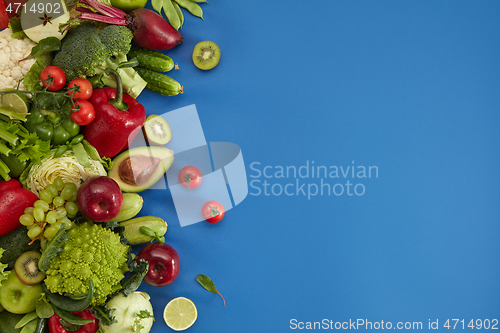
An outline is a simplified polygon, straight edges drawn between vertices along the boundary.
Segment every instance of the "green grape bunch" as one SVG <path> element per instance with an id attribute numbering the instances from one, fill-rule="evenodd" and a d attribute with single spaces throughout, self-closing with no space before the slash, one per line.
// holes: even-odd
<path id="1" fill-rule="evenodd" d="M 40 199 L 35 202 L 33 206 L 25 209 L 24 214 L 20 216 L 19 222 L 28 228 L 28 237 L 33 240 L 40 239 L 40 241 L 52 239 L 62 225 L 67 231 L 75 224 L 71 219 L 75 217 L 78 213 L 78 207 L 76 203 L 77 192 L 77 188 L 76 184 L 69 182 L 65 182 L 60 178 L 56 178 L 52 184 L 48 184 L 40 193 Z"/>

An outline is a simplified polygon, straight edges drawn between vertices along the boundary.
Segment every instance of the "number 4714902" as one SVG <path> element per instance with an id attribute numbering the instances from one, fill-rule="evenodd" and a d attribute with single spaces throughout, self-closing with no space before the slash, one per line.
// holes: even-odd
<path id="1" fill-rule="evenodd" d="M 498 319 L 472 319 L 467 323 L 467 327 L 473 329 L 498 329 Z M 448 329 L 465 329 L 466 321 L 463 319 L 448 319 L 443 326 Z"/>

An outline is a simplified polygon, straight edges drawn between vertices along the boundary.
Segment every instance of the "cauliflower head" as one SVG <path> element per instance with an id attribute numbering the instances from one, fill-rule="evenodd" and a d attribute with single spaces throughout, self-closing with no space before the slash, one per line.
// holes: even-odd
<path id="1" fill-rule="evenodd" d="M 21 81 L 34 63 L 35 63 L 36 59 L 30 59 L 20 62 L 18 61 L 29 56 L 32 49 L 36 44 L 28 38 L 11 38 L 12 30 L 9 28 L 0 31 L 0 89 L 11 88 L 16 88 L 20 79 Z M 25 88 L 21 82 L 20 89 L 24 90 Z"/>
<path id="2" fill-rule="evenodd" d="M 68 231 L 69 240 L 64 244 L 61 252 L 51 260 L 45 281 L 48 289 L 54 293 L 67 293 L 75 295 L 87 293 L 90 278 L 93 282 L 95 294 L 92 302 L 94 306 L 104 304 L 108 296 L 112 294 L 121 288 L 120 282 L 124 277 L 124 272 L 128 271 L 127 264 L 128 246 L 121 244 L 119 235 L 99 224 L 87 222 L 79 225 L 77 224 Z"/>

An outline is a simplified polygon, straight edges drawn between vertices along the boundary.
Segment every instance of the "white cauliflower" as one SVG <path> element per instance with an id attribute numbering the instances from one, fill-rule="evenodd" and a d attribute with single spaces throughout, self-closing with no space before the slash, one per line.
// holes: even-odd
<path id="1" fill-rule="evenodd" d="M 25 58 L 31 53 L 31 49 L 37 44 L 27 38 L 11 38 L 12 30 L 7 28 L 0 32 L 0 89 L 9 88 L 16 88 L 19 81 L 22 80 L 36 60 L 35 59 L 31 59 L 20 62 L 18 61 Z M 20 89 L 24 90 L 25 88 L 21 82 Z"/>

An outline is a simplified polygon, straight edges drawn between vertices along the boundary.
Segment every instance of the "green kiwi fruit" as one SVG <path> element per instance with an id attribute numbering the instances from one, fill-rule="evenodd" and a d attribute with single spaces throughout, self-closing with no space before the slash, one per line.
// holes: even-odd
<path id="1" fill-rule="evenodd" d="M 171 138 L 171 130 L 166 120 L 160 116 L 156 115 L 151 115 L 147 117 L 147 118 L 142 129 L 143 129 L 143 133 L 146 140 L 149 144 L 158 145 L 163 145 L 169 142 Z"/>
<path id="2" fill-rule="evenodd" d="M 221 54 L 220 49 L 217 44 L 211 41 L 202 41 L 197 44 L 194 49 L 192 57 L 194 64 L 199 68 L 203 70 L 208 70 L 214 68 L 218 63 L 220 59 Z"/>
<path id="3" fill-rule="evenodd" d="M 38 263 L 41 256 L 41 252 L 32 251 L 28 251 L 19 256 L 15 263 L 14 269 L 20 281 L 28 285 L 34 285 L 40 283 L 46 276 L 39 270 Z"/>

